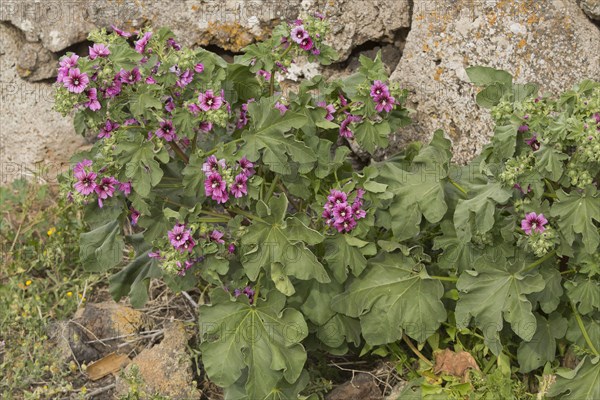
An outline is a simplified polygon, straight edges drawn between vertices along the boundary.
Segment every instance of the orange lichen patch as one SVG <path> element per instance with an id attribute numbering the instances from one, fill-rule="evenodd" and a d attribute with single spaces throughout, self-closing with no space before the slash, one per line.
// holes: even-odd
<path id="1" fill-rule="evenodd" d="M 527 19 L 527 24 L 532 25 L 538 23 L 540 20 L 539 16 L 538 16 L 535 14 L 531 14 Z"/>
<path id="2" fill-rule="evenodd" d="M 493 13 L 491 13 L 487 15 L 487 20 L 489 25 L 494 25 L 496 23 L 497 19 L 497 14 Z"/>
<path id="3" fill-rule="evenodd" d="M 208 26 L 200 37 L 199 44 L 202 45 L 214 44 L 226 50 L 234 51 L 238 51 L 257 40 L 263 40 L 264 37 L 269 35 L 271 31 L 271 27 L 263 27 L 261 34 L 257 36 L 250 33 L 247 28 L 236 22 L 230 23 L 209 22 Z"/>
<path id="4" fill-rule="evenodd" d="M 518 48 L 521 49 L 527 45 L 527 43 L 526 38 L 525 40 L 524 38 L 520 40 L 517 45 Z"/>
<path id="5" fill-rule="evenodd" d="M 437 67 L 434 75 L 433 79 L 437 81 L 440 81 L 441 74 L 443 73 L 444 69 L 443 67 Z"/>
<path id="6" fill-rule="evenodd" d="M 422 51 L 425 52 L 429 52 L 430 48 L 428 45 L 428 44 L 425 43 L 422 47 Z"/>
<path id="7" fill-rule="evenodd" d="M 199 7 L 196 5 L 192 5 L 191 8 L 193 12 L 194 10 L 194 12 L 199 10 Z"/>

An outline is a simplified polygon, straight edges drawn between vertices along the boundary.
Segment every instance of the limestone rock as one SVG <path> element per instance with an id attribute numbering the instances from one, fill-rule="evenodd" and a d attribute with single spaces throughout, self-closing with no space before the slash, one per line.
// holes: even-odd
<path id="1" fill-rule="evenodd" d="M 588 16 L 593 19 L 600 21 L 600 0 L 580 0 L 580 5 L 581 7 Z"/>
<path id="2" fill-rule="evenodd" d="M 34 56 L 19 58 L 22 50 L 27 45 L 23 35 L 17 28 L 0 23 L 0 75 L 1 95 L 0 108 L 0 158 L 2 162 L 0 173 L 0 185 L 19 178 L 36 176 L 53 184 L 57 173 L 69 167 L 67 161 L 74 152 L 86 144 L 84 139 L 75 134 L 71 118 L 64 118 L 52 109 L 54 102 L 53 90 L 50 84 L 28 82 L 20 78 L 17 72 L 17 66 L 21 63 L 30 63 Z M 33 50 L 36 54 L 35 64 L 39 62 L 40 52 Z M 44 75 L 38 72 L 40 80 Z"/>
<path id="3" fill-rule="evenodd" d="M 413 124 L 405 129 L 396 139 L 395 147 L 400 147 L 409 140 L 418 139 L 428 140 L 436 129 L 443 129 L 453 141 L 456 162 L 464 162 L 474 157 L 492 135 L 492 122 L 488 112 L 479 108 L 475 103 L 476 88 L 468 80 L 465 70 L 468 66 L 483 65 L 507 70 L 516 77 L 516 83 L 536 83 L 541 85 L 542 91 L 559 92 L 567 89 L 584 78 L 598 78 L 600 71 L 600 30 L 588 19 L 575 2 L 568 0 L 511 0 L 476 2 L 465 0 L 450 2 L 432 2 L 428 0 L 415 0 L 413 12 L 413 25 L 408 36 L 402 59 L 392 77 L 411 91 L 408 106 L 416 110 Z"/>
<path id="4" fill-rule="evenodd" d="M 16 69 L 20 77 L 29 81 L 37 81 L 52 78 L 56 76 L 56 64 L 58 61 L 58 57 L 53 53 L 46 49 L 38 42 L 26 42 L 20 52 Z"/>
<path id="5" fill-rule="evenodd" d="M 145 349 L 137 356 L 132 361 L 126 368 L 123 375 L 128 377 L 135 369 L 139 373 L 139 377 L 142 381 L 142 391 L 148 396 L 159 394 L 174 400 L 180 399 L 184 400 L 200 398 L 200 394 L 193 384 L 191 360 L 186 352 L 188 338 L 183 323 L 176 321 L 165 327 L 164 332 L 164 337 L 161 343 L 149 349 Z M 116 395 L 125 395 L 129 389 L 129 384 L 122 376 L 118 376 L 116 382 Z"/>

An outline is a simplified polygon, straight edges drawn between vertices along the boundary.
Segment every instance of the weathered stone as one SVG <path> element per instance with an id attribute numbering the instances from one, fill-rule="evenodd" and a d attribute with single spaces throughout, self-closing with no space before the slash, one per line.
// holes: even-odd
<path id="1" fill-rule="evenodd" d="M 74 318 L 83 328 L 83 332 L 88 341 L 94 341 L 93 346 L 103 355 L 119 350 L 124 351 L 123 344 L 126 342 L 131 341 L 138 332 L 151 329 L 152 322 L 148 316 L 139 311 L 108 300 L 107 302 L 88 304 L 85 308 L 78 310 Z M 133 347 L 128 345 L 129 349 Z M 110 338 L 110 340 L 103 340 Z"/>
<path id="2" fill-rule="evenodd" d="M 0 24 L 0 81 L 0 156 L 1 162 L 0 183 L 4 184 L 18 178 L 36 176 L 52 183 L 57 173 L 67 168 L 67 161 L 74 152 L 86 144 L 84 139 L 75 134 L 71 118 L 63 118 L 52 109 L 54 102 L 53 88 L 49 84 L 27 82 L 19 77 L 16 66 L 19 62 L 19 55 L 27 43 L 21 32 L 15 28 L 4 24 Z"/>
<path id="3" fill-rule="evenodd" d="M 579 3 L 581 7 L 588 16 L 593 19 L 600 21 L 600 0 L 580 0 L 580 3 Z"/>
<path id="4" fill-rule="evenodd" d="M 416 110 L 413 124 L 403 130 L 402 135 L 396 138 L 395 147 L 401 147 L 406 141 L 414 139 L 429 139 L 436 129 L 443 129 L 453 141 L 456 161 L 464 162 L 476 155 L 492 135 L 492 122 L 488 112 L 479 108 L 474 102 L 477 89 L 469 81 L 464 68 L 476 65 L 484 65 L 507 70 L 516 77 L 518 83 L 530 82 L 540 84 L 543 91 L 557 92 L 565 90 L 584 78 L 598 78 L 600 74 L 600 31 L 584 14 L 574 1 L 561 0 L 518 1 L 514 0 L 435 2 L 428 0 L 416 0 L 414 4 L 413 23 L 402 58 L 392 77 L 411 91 L 408 106 Z"/>
<path id="5" fill-rule="evenodd" d="M 56 76 L 56 65 L 58 58 L 55 54 L 46 49 L 38 42 L 29 42 L 25 43 L 19 55 L 18 63 L 16 69 L 20 77 L 26 80 L 35 82 L 40 80 L 52 78 Z"/>
<path id="6" fill-rule="evenodd" d="M 100 358 L 100 353 L 92 346 L 85 343 L 86 340 L 81 327 L 71 321 L 58 321 L 49 325 L 48 333 L 51 340 L 59 350 L 62 360 L 66 362 L 74 358 L 77 362 L 88 364 Z"/>
<path id="7" fill-rule="evenodd" d="M 148 397 L 157 394 L 168 397 L 173 400 L 182 399 L 200 399 L 200 393 L 193 383 L 191 359 L 186 352 L 188 337 L 183 324 L 177 320 L 164 328 L 164 339 L 157 345 L 149 349 L 144 349 L 139 355 L 135 357 L 125 370 L 123 376 L 129 376 L 134 368 L 139 371 L 139 377 L 142 381 L 143 391 Z M 116 381 L 116 395 L 125 395 L 129 389 L 128 381 L 119 375 Z"/>
<path id="8" fill-rule="evenodd" d="M 373 400 L 382 399 L 382 393 L 372 376 L 364 373 L 356 374 L 353 379 L 337 387 L 326 396 L 327 400 L 363 400 L 368 399 Z"/>

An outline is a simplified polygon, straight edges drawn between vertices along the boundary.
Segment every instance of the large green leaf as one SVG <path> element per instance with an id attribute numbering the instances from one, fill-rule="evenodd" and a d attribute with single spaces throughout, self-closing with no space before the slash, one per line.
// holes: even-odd
<path id="1" fill-rule="evenodd" d="M 349 316 L 360 318 L 363 336 L 369 344 L 375 345 L 393 342 L 401 338 L 403 331 L 420 342 L 424 341 L 437 330 L 441 322 L 446 320 L 446 309 L 440 300 L 444 291 L 443 286 L 439 281 L 431 279 L 423 266 L 415 263 L 413 259 L 399 254 L 383 253 L 369 260 L 367 274 L 353 281 L 344 293 L 335 297 L 332 302 L 332 309 Z"/>
<path id="2" fill-rule="evenodd" d="M 558 200 L 551 206 L 551 215 L 558 218 L 558 226 L 570 246 L 574 242 L 576 234 L 581 234 L 586 251 L 590 254 L 594 254 L 600 242 L 600 235 L 598 232 L 598 228 L 593 221 L 600 222 L 600 199 L 599 192 L 592 186 L 588 186 L 584 192 L 580 192 L 574 191 L 568 194 L 561 190 L 557 192 Z"/>
<path id="3" fill-rule="evenodd" d="M 151 94 L 147 92 L 141 92 L 131 96 L 130 109 L 132 113 L 135 117 L 145 116 L 146 117 L 150 117 L 152 114 L 149 108 L 153 108 L 157 110 L 161 110 L 163 106 L 162 102 Z"/>
<path id="4" fill-rule="evenodd" d="M 319 282 L 326 283 L 330 281 L 328 274 L 316 257 L 306 245 L 314 245 L 323 241 L 323 236 L 316 231 L 307 227 L 296 217 L 285 218 L 288 206 L 288 201 L 284 194 L 278 197 L 272 197 L 268 205 L 261 201 L 257 204 L 257 214 L 260 220 L 254 220 L 247 233 L 242 237 L 241 242 L 244 247 L 243 266 L 249 278 L 254 281 L 262 268 L 270 267 L 272 263 L 279 263 L 283 274 L 303 280 L 315 279 Z"/>
<path id="5" fill-rule="evenodd" d="M 227 64 L 227 78 L 224 85 L 226 99 L 232 104 L 239 103 L 243 103 L 252 98 L 256 98 L 260 97 L 261 89 L 260 85 L 254 73 L 250 72 L 247 66 L 236 64 Z"/>
<path id="6" fill-rule="evenodd" d="M 155 157 L 163 155 L 154 153 L 154 147 L 153 143 L 142 138 L 134 140 L 123 141 L 118 144 L 115 153 L 120 155 L 120 160 L 125 166 L 125 171 L 124 175 L 126 179 L 131 181 L 133 190 L 143 197 L 148 196 L 152 188 L 160 182 L 163 176 L 163 172 Z"/>
<path id="7" fill-rule="evenodd" d="M 335 279 L 340 283 L 344 283 L 348 275 L 348 269 L 351 270 L 354 276 L 358 277 L 366 267 L 367 263 L 366 259 L 361 251 L 360 247 L 349 243 L 348 235 L 337 235 L 325 240 L 325 253 L 324 257 Z M 363 246 L 367 244 L 366 241 Z"/>
<path id="8" fill-rule="evenodd" d="M 550 146 L 543 145 L 539 150 L 534 153 L 537 160 L 537 167 L 542 168 L 545 172 L 545 176 L 553 181 L 557 181 L 561 178 L 564 169 L 563 165 L 563 161 L 569 158 L 568 155 L 557 150 Z"/>
<path id="9" fill-rule="evenodd" d="M 391 131 L 389 124 L 385 121 L 380 123 L 374 124 L 369 121 L 365 121 L 358 125 L 355 131 L 355 137 L 360 146 L 372 154 L 379 148 L 386 148 L 388 145 L 388 136 Z"/>
<path id="10" fill-rule="evenodd" d="M 300 377 L 307 355 L 300 342 L 308 335 L 308 329 L 301 313 L 293 309 L 284 309 L 286 301 L 285 296 L 275 291 L 269 293 L 266 300 L 257 299 L 254 306 L 243 300 L 232 301 L 229 294 L 221 289 L 216 289 L 211 294 L 212 306 L 202 305 L 199 311 L 200 335 L 202 339 L 201 349 L 203 357 L 203 364 L 209 378 L 218 385 L 225 387 L 232 385 L 241 377 L 243 372 L 247 372 L 247 379 L 245 383 L 246 394 L 249 399 L 264 399 L 271 394 L 283 377 L 291 385 Z"/>
<path id="11" fill-rule="evenodd" d="M 443 236 L 437 236 L 434 240 L 433 249 L 437 250 L 442 249 L 443 253 L 438 258 L 438 265 L 442 268 L 460 272 L 472 268 L 476 260 L 483 255 L 482 249 L 472 242 L 460 239 L 457 235 L 452 222 L 448 220 L 444 220 L 441 225 Z"/>
<path id="12" fill-rule="evenodd" d="M 485 86 L 496 83 L 500 83 L 508 86 L 512 86 L 512 75 L 506 71 L 502 70 L 498 70 L 490 67 L 478 66 L 466 68 L 466 72 L 471 82 L 479 86 Z"/>
<path id="13" fill-rule="evenodd" d="M 577 306 L 578 311 L 582 314 L 588 314 L 596 310 L 596 311 L 600 310 L 600 282 L 596 279 L 579 274 L 572 280 L 566 281 L 564 285 L 568 296 Z"/>
<path id="14" fill-rule="evenodd" d="M 545 363 L 554 361 L 556 352 L 556 339 L 560 339 L 565 335 L 567 328 L 567 320 L 557 313 L 551 313 L 549 320 L 536 313 L 537 327 L 535 333 L 530 341 L 522 341 L 518 347 L 517 356 L 521 372 L 526 373 L 534 370 L 544 365 Z"/>
<path id="15" fill-rule="evenodd" d="M 289 158 L 300 165 L 300 172 L 306 173 L 310 171 L 317 158 L 314 150 L 308 147 L 304 143 L 297 140 L 291 135 L 284 135 L 291 130 L 301 128 L 308 120 L 305 115 L 288 111 L 282 116 L 278 110 L 274 108 L 274 101 L 269 98 L 264 98 L 258 102 L 251 103 L 248 107 L 251 123 L 251 129 L 243 134 L 244 143 L 241 150 L 252 161 L 257 161 L 260 157 L 262 150 L 262 162 L 268 166 L 273 172 L 280 173 L 285 175 L 291 172 Z"/>
<path id="16" fill-rule="evenodd" d="M 109 290 L 114 300 L 119 301 L 122 297 L 129 296 L 132 305 L 138 308 L 143 306 L 148 299 L 148 289 L 151 278 L 160 278 L 162 273 L 157 261 L 148 256 L 149 250 L 141 253 L 130 263 L 117 273 L 110 277 L 109 282 Z"/>
<path id="17" fill-rule="evenodd" d="M 596 356 L 595 358 L 585 357 L 574 370 L 557 372 L 557 377 L 556 381 L 550 388 L 547 395 L 551 397 L 559 396 L 560 399 L 584 400 L 594 400 L 600 398 L 600 357 Z"/>
<path id="18" fill-rule="evenodd" d="M 467 270 L 460 275 L 457 284 L 460 295 L 456 308 L 456 320 L 458 328 L 466 328 L 474 317 L 475 324 L 484 333 L 486 345 L 496 354 L 500 353 L 502 349 L 498 333 L 503 329 L 503 319 L 510 323 L 513 331 L 524 340 L 530 341 L 535 333 L 537 324 L 536 319 L 532 311 L 532 305 L 525 295 L 541 291 L 545 286 L 543 278 L 537 271 L 525 272 L 525 263 L 519 259 L 513 264 L 500 258 L 495 262 L 483 259 L 478 264 L 475 270 Z"/>
<path id="19" fill-rule="evenodd" d="M 474 231 L 482 234 L 491 230 L 494 224 L 494 216 L 497 204 L 504 204 L 511 198 L 512 194 L 509 190 L 504 189 L 500 183 L 474 184 L 469 194 L 471 198 L 467 200 L 459 199 L 454 215 L 454 221 L 457 237 L 464 241 L 470 241 Z"/>
<path id="20" fill-rule="evenodd" d="M 97 272 L 103 272 L 111 268 L 120 264 L 123 258 L 124 241 L 121 235 L 121 228 L 118 220 L 114 220 L 87 232 L 80 234 L 80 259 L 83 265 L 87 270 Z"/>

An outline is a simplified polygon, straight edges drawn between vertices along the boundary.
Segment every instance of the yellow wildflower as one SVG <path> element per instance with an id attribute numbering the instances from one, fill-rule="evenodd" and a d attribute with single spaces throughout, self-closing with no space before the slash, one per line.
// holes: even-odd
<path id="1" fill-rule="evenodd" d="M 56 229 L 57 228 L 53 227 L 51 228 L 47 231 L 47 235 L 50 236 L 55 233 L 56 233 Z"/>

